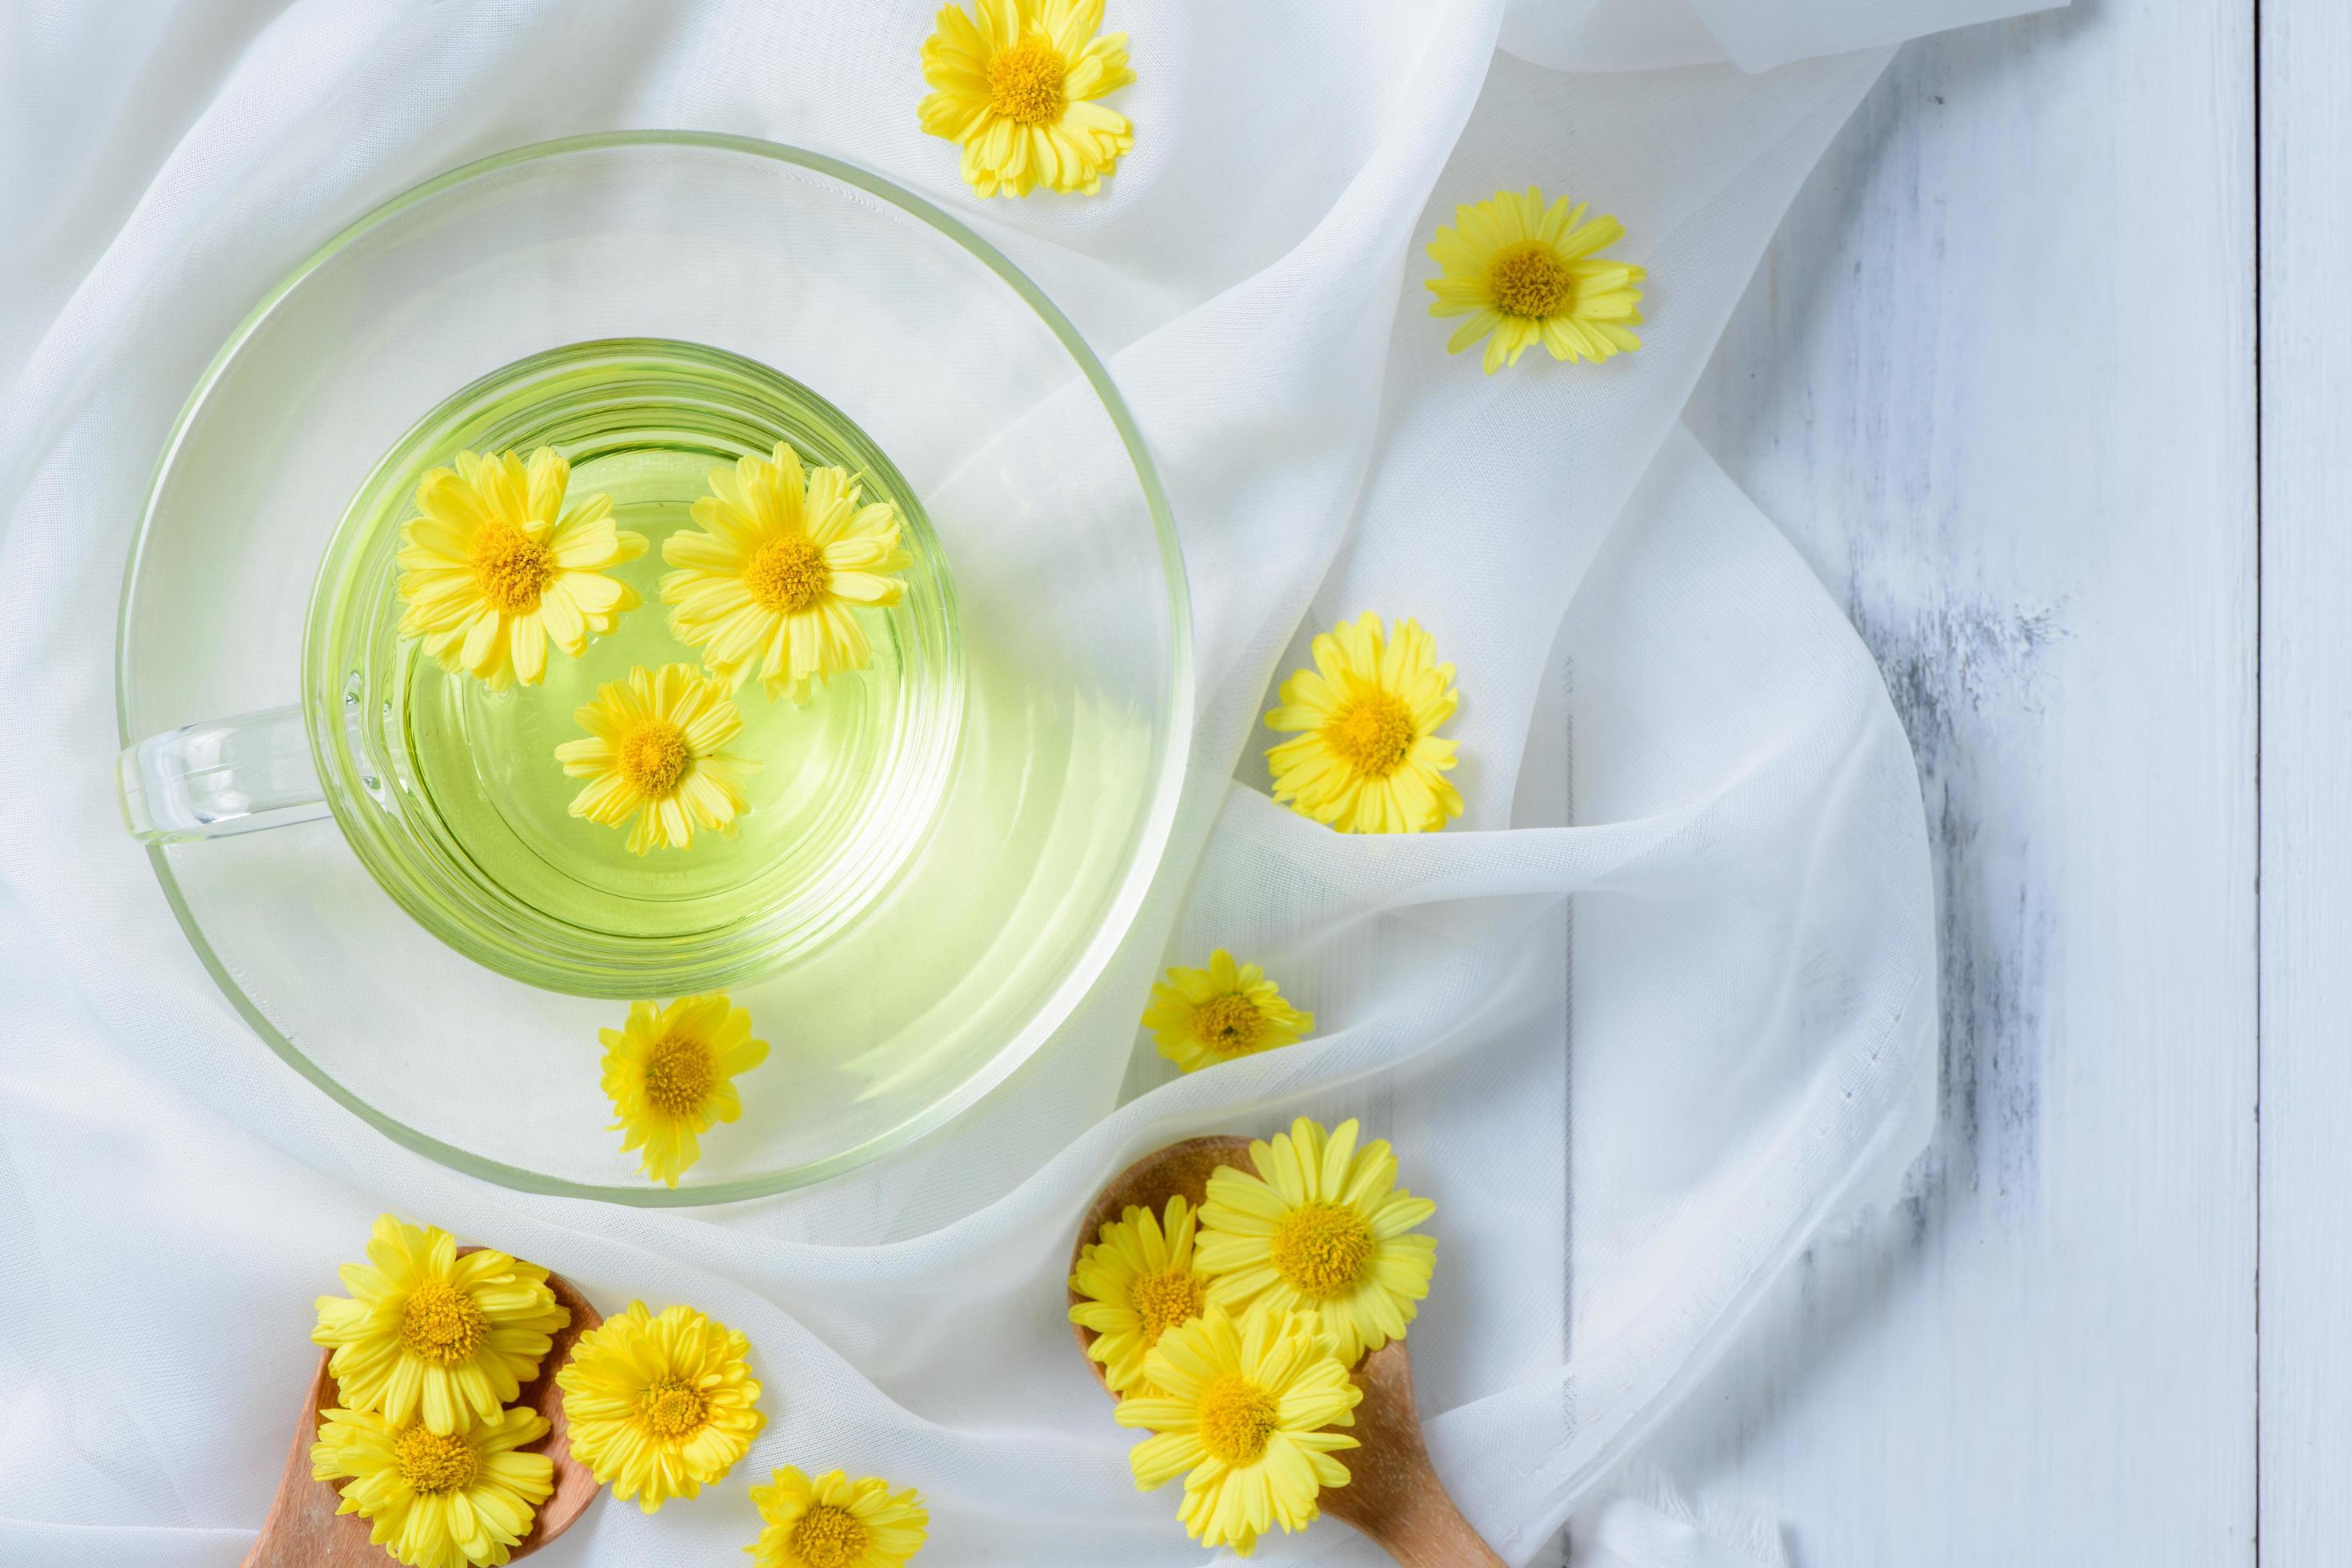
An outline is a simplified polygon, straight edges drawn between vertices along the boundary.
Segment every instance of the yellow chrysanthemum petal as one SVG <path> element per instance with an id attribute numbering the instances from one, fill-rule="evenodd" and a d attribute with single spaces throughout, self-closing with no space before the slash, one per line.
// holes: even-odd
<path id="1" fill-rule="evenodd" d="M 1208 1066 L 1296 1043 L 1315 1027 L 1314 1016 L 1291 1006 L 1257 964 L 1238 965 L 1227 951 L 1213 951 L 1207 971 L 1171 967 L 1164 983 L 1156 984 L 1141 1024 L 1154 1034 L 1160 1052 L 1188 1074 Z"/>
<path id="2" fill-rule="evenodd" d="M 1169 1330 L 1145 1359 L 1144 1378 L 1159 1394 L 1123 1399 L 1113 1415 L 1118 1425 L 1154 1432 L 1130 1453 L 1131 1467 L 1139 1489 L 1151 1490 L 1181 1474 L 1186 1481 L 1178 1517 L 1203 1547 L 1229 1546 L 1244 1558 L 1268 1526 L 1299 1531 L 1318 1516 L 1319 1489 L 1347 1483 L 1346 1468 L 1329 1455 L 1359 1445 L 1354 1437 L 1328 1428 L 1350 1426 L 1362 1392 L 1350 1382 L 1334 1339 L 1308 1314 L 1269 1310 L 1255 1311 L 1240 1323 L 1214 1303 L 1201 1317 Z"/>
<path id="3" fill-rule="evenodd" d="M 459 1258 L 454 1237 L 437 1227 L 417 1227 L 385 1214 L 374 1225 L 364 1265 L 345 1265 L 339 1273 L 351 1296 L 317 1298 L 313 1342 L 334 1349 L 330 1365 L 346 1408 L 379 1412 L 398 1426 L 418 1422 L 436 1435 L 463 1433 L 479 1422 L 492 1421 L 538 1369 L 555 1331 L 570 1322 L 570 1312 L 554 1300 L 545 1269 L 486 1247 Z"/>
<path id="4" fill-rule="evenodd" d="M 438 1435 L 418 1423 L 393 1423 L 378 1413 L 337 1407 L 324 1411 L 310 1455 L 315 1479 L 341 1480 L 340 1513 L 356 1513 L 371 1521 L 370 1540 L 409 1568 L 478 1568 L 509 1563 L 511 1550 L 530 1532 L 538 1507 L 553 1493 L 552 1463 L 546 1455 L 514 1451 L 547 1434 L 549 1422 L 531 1409 L 509 1409 L 466 1433 Z"/>
<path id="5" fill-rule="evenodd" d="M 570 1451 L 624 1501 L 635 1497 L 643 1512 L 653 1513 L 672 1497 L 691 1497 L 722 1478 L 743 1455 L 766 1422 L 756 1407 L 761 1387 L 750 1374 L 746 1337 L 687 1307 L 672 1305 L 656 1318 L 640 1300 L 580 1338 L 556 1380 L 562 1391 Z"/>
<path id="6" fill-rule="evenodd" d="M 1084 1300 L 1069 1309 L 1070 1321 L 1096 1333 L 1087 1353 L 1104 1367 L 1106 1384 L 1116 1394 L 1141 1390 L 1143 1360 L 1168 1330 L 1198 1317 L 1204 1310 L 1209 1279 L 1194 1267 L 1195 1214 L 1181 1194 L 1169 1198 L 1163 1218 L 1140 1206 L 1128 1206 L 1119 1220 L 1103 1223 L 1097 1241 L 1085 1245 L 1068 1287 Z"/>
<path id="7" fill-rule="evenodd" d="M 1560 198 L 1547 205 L 1538 187 L 1523 193 L 1498 192 L 1489 200 L 1455 208 L 1455 226 L 1440 228 L 1426 250 L 1442 272 L 1423 285 L 1433 293 L 1432 316 L 1469 318 L 1447 338 L 1447 352 L 1455 353 L 1485 339 L 1484 369 L 1492 374 L 1538 343 L 1560 361 L 1602 360 L 1640 348 L 1640 339 L 1620 325 L 1604 330 L 1603 324 L 1637 321 L 1643 268 L 1594 258 L 1596 253 L 1624 237 L 1624 228 L 1614 216 L 1583 217 L 1585 207 Z"/>
<path id="8" fill-rule="evenodd" d="M 540 447 L 526 462 L 511 450 L 489 459 L 469 451 L 458 453 L 455 468 L 435 468 L 420 482 L 415 499 L 420 514 L 402 525 L 397 593 L 404 608 L 398 632 L 422 640 L 425 652 L 450 673 L 469 672 L 495 690 L 512 683 L 537 684 L 543 676 L 548 641 L 576 658 L 591 635 L 611 633 L 621 615 L 641 603 L 634 590 L 602 574 L 644 552 L 647 540 L 614 525 L 609 498 L 598 494 L 564 511 L 570 466 L 551 448 Z"/>
<path id="9" fill-rule="evenodd" d="M 1221 1166 L 1208 1183 L 1195 1252 L 1197 1266 L 1211 1275 L 1210 1301 L 1230 1312 L 1265 1310 L 1311 1313 L 1333 1338 L 1344 1365 L 1404 1334 L 1430 1285 L 1435 1240 L 1412 1229 L 1434 1215 L 1435 1204 L 1395 1187 L 1396 1162 L 1384 1140 L 1357 1147 L 1358 1123 L 1352 1120 L 1329 1131 L 1301 1117 L 1286 1134 L 1249 1147 L 1255 1174 Z"/>
<path id="10" fill-rule="evenodd" d="M 942 7 L 920 55 L 925 79 L 933 90 L 918 105 L 918 121 L 927 133 L 961 143 L 961 174 L 979 196 L 1023 195 L 1041 184 L 1053 191 L 1093 194 L 1134 144 L 1129 119 L 1096 100 L 1136 79 L 1129 64 L 1125 34 L 1100 36 L 1102 0 L 976 0 L 976 16 L 953 4 Z"/>
<path id="11" fill-rule="evenodd" d="M 676 999 L 664 1008 L 648 1000 L 633 1004 L 622 1028 L 598 1031 L 604 1047 L 602 1086 L 618 1118 L 611 1130 L 625 1131 L 622 1152 L 641 1151 L 641 1168 L 646 1176 L 674 1188 L 679 1176 L 699 1158 L 698 1138 L 717 1123 L 737 1120 L 741 1103 L 731 1080 L 767 1058 L 768 1043 L 751 1037 L 751 1014 L 720 993 Z"/>
<path id="12" fill-rule="evenodd" d="M 1433 832 L 1465 810 L 1460 795 L 1443 775 L 1455 765 L 1455 742 L 1432 733 L 1458 706 L 1451 665 L 1435 663 L 1433 640 L 1413 620 L 1403 620 L 1388 637 L 1377 615 L 1369 612 L 1313 639 L 1314 671 L 1295 671 L 1279 690 L 1279 705 L 1266 715 L 1269 728 L 1297 736 L 1268 750 L 1276 801 L 1345 833 Z"/>
<path id="13" fill-rule="evenodd" d="M 900 1568 L 924 1545 L 929 1520 L 919 1493 L 911 1489 L 893 1493 L 885 1480 L 870 1477 L 853 1481 L 839 1468 L 813 1480 L 796 1467 L 775 1469 L 770 1485 L 751 1487 L 750 1495 L 762 1520 L 762 1531 L 749 1550 L 759 1568 Z"/>

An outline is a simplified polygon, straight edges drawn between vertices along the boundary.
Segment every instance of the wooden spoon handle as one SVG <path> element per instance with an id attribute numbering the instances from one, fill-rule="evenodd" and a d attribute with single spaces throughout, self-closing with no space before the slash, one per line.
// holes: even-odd
<path id="1" fill-rule="evenodd" d="M 1507 1568 L 1504 1559 L 1494 1553 L 1441 1489 L 1433 1498 L 1423 1498 L 1418 1507 L 1396 1517 L 1377 1542 L 1403 1568 Z"/>
<path id="2" fill-rule="evenodd" d="M 1507 1568 L 1502 1559 L 1485 1544 L 1444 1489 L 1429 1459 L 1423 1441 L 1404 1342 L 1395 1341 L 1366 1357 L 1351 1376 L 1365 1394 L 1355 1412 L 1351 1432 L 1362 1446 L 1336 1455 L 1350 1470 L 1349 1485 L 1323 1493 L 1323 1508 L 1364 1532 L 1406 1568 Z"/>

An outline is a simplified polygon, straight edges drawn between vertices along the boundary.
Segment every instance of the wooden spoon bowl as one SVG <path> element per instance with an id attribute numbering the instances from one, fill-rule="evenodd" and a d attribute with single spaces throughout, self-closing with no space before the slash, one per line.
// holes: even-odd
<path id="1" fill-rule="evenodd" d="M 1325 1511 L 1356 1527 L 1406 1568 L 1507 1568 L 1461 1514 L 1435 1474 L 1423 1440 L 1405 1342 L 1398 1339 L 1358 1362 L 1350 1379 L 1364 1392 L 1349 1431 L 1361 1446 L 1335 1455 L 1350 1471 L 1348 1486 L 1323 1491 L 1318 1500 Z M 1251 1170 L 1246 1138 L 1202 1137 L 1168 1146 L 1136 1162 L 1106 1185 L 1082 1222 L 1071 1271 L 1083 1247 L 1098 1239 L 1101 1225 L 1117 1220 L 1132 1205 L 1162 1216 L 1168 1198 L 1181 1194 L 1196 1209 L 1204 1203 L 1207 1181 L 1221 1165 Z M 1097 1336 L 1082 1326 L 1073 1325 L 1082 1352 Z M 1090 1358 L 1086 1362 L 1099 1383 L 1105 1380 L 1104 1367 Z M 1084 1299 L 1071 1291 L 1072 1306 Z"/>
<path id="2" fill-rule="evenodd" d="M 340 1404 L 338 1385 L 328 1369 L 332 1351 L 321 1352 L 275 1500 L 259 1536 L 241 1568 L 379 1568 L 394 1561 L 386 1551 L 370 1542 L 372 1523 L 356 1513 L 341 1513 L 340 1482 L 313 1479 L 310 1453 L 323 1412 Z M 532 1528 L 511 1551 L 512 1559 L 525 1557 L 555 1538 L 578 1519 L 599 1489 L 593 1475 L 570 1455 L 561 1393 L 554 1379 L 580 1337 L 601 1323 L 600 1315 L 569 1282 L 551 1272 L 546 1280 L 557 1302 L 570 1310 L 570 1323 L 551 1335 L 552 1343 L 536 1378 L 522 1386 L 514 1404 L 535 1409 L 550 1422 L 550 1432 L 520 1451 L 547 1453 L 553 1464 L 554 1492 L 538 1508 Z"/>

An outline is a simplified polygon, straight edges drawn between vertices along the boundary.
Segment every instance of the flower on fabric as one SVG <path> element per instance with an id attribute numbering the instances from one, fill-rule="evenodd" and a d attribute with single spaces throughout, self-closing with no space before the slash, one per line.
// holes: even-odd
<path id="1" fill-rule="evenodd" d="M 399 635 L 422 638 L 424 650 L 447 672 L 470 672 L 493 690 L 542 680 L 550 640 L 570 657 L 583 653 L 590 635 L 610 633 L 622 614 L 642 603 L 635 590 L 604 574 L 646 551 L 645 536 L 617 528 L 609 498 L 599 493 L 564 510 L 570 465 L 544 446 L 532 453 L 527 465 L 512 450 L 490 458 L 461 450 L 453 468 L 436 468 L 425 476 L 415 495 L 420 515 L 402 524 L 397 593 L 404 606 Z"/>
<path id="2" fill-rule="evenodd" d="M 551 1347 L 551 1333 L 570 1323 L 570 1311 L 553 1299 L 545 1269 L 486 1247 L 458 1257 L 454 1237 L 437 1227 L 417 1227 L 385 1214 L 377 1220 L 366 1249 L 368 1263 L 345 1265 L 338 1272 L 351 1297 L 319 1296 L 313 1342 L 334 1350 L 330 1363 L 345 1408 L 379 1412 L 396 1427 L 416 1422 L 436 1436 L 465 1432 L 479 1422 L 495 1422 Z"/>
<path id="3" fill-rule="evenodd" d="M 515 1451 L 548 1434 L 549 1421 L 530 1408 L 509 1409 L 464 1433 L 436 1434 L 420 1424 L 394 1424 L 379 1413 L 336 1408 L 324 1411 L 310 1455 L 313 1478 L 326 1482 L 346 1478 L 338 1513 L 357 1513 L 371 1521 L 370 1540 L 409 1568 L 475 1568 L 509 1563 L 511 1550 L 531 1529 L 537 1508 L 553 1493 L 552 1463 L 545 1454 Z"/>
<path id="4" fill-rule="evenodd" d="M 1069 1309 L 1069 1320 L 1097 1334 L 1086 1353 L 1104 1367 L 1106 1384 L 1114 1394 L 1142 1391 L 1142 1366 L 1147 1354 L 1168 1331 L 1199 1317 L 1204 1311 L 1209 1278 L 1195 1267 L 1194 1251 L 1197 1215 L 1180 1194 L 1167 1199 L 1164 1222 L 1145 1206 L 1128 1205 L 1119 1220 L 1101 1224 L 1098 1241 L 1084 1246 L 1068 1287 L 1086 1300 Z"/>
<path id="5" fill-rule="evenodd" d="M 1456 207 L 1454 227 L 1440 227 L 1426 252 L 1443 271 L 1424 285 L 1435 297 L 1429 310 L 1436 317 L 1468 316 L 1447 342 L 1450 353 L 1488 338 L 1482 363 L 1487 374 L 1515 362 L 1528 348 L 1540 342 L 1557 361 L 1601 360 L 1642 346 L 1631 327 L 1642 321 L 1638 309 L 1644 268 L 1594 254 L 1624 237 L 1623 226 L 1612 216 L 1583 220 L 1587 205 L 1559 198 L 1547 206 L 1540 189 L 1531 185 L 1524 195 L 1499 190 L 1492 199 Z"/>
<path id="6" fill-rule="evenodd" d="M 1269 728 L 1297 736 L 1268 750 L 1276 801 L 1344 833 L 1433 832 L 1465 810 L 1460 795 L 1442 774 L 1454 767 L 1456 742 L 1433 732 L 1454 713 L 1460 696 L 1452 687 L 1454 666 L 1434 663 L 1433 638 L 1411 618 L 1398 623 L 1392 638 L 1384 636 L 1381 618 L 1368 611 L 1352 623 L 1343 622 L 1312 641 L 1315 669 L 1295 671 L 1280 688 L 1279 705 L 1266 716 Z"/>
<path id="7" fill-rule="evenodd" d="M 671 1497 L 691 1497 L 725 1476 L 765 1424 L 756 1406 L 761 1386 L 749 1375 L 747 1339 L 687 1307 L 673 1305 L 656 1318 L 640 1300 L 581 1337 L 559 1373 L 571 1453 L 624 1500 L 637 1497 L 642 1512 L 654 1513 Z"/>
<path id="8" fill-rule="evenodd" d="M 743 727 L 740 713 L 726 684 L 680 662 L 656 671 L 636 666 L 625 681 L 602 684 L 594 701 L 575 710 L 575 720 L 589 734 L 554 748 L 567 775 L 590 780 L 570 805 L 570 816 L 615 828 L 635 822 L 627 843 L 630 851 L 643 856 L 657 845 L 690 848 L 698 825 L 730 837 L 748 805 L 742 776 L 760 768 L 759 762 L 723 750 Z"/>
<path id="9" fill-rule="evenodd" d="M 746 455 L 732 470 L 714 468 L 708 478 L 712 493 L 695 503 L 690 515 L 704 531 L 680 531 L 664 542 L 664 560 L 672 567 L 660 586 L 675 637 L 700 653 L 710 673 L 738 687 L 756 670 L 767 695 L 805 703 L 814 682 L 870 665 L 870 640 L 853 612 L 857 605 L 887 606 L 900 602 L 906 584 L 893 574 L 911 563 L 900 543 L 901 519 L 887 501 L 862 502 L 861 487 L 839 466 L 805 468 L 791 446 L 779 441 L 768 459 Z"/>
<path id="10" fill-rule="evenodd" d="M 750 1551 L 760 1568 L 900 1568 L 925 1544 L 928 1516 L 918 1492 L 910 1489 L 893 1493 L 885 1480 L 871 1477 L 852 1481 L 838 1468 L 813 1480 L 795 1467 L 774 1470 L 772 1484 L 749 1489 L 764 1525 Z"/>
<path id="11" fill-rule="evenodd" d="M 922 130 L 961 144 L 961 175 L 979 195 L 1024 195 L 1039 184 L 1053 191 L 1094 193 L 1134 142 L 1128 118 L 1095 100 L 1136 79 L 1128 61 L 1125 33 L 1097 37 L 1103 16 L 1103 0 L 976 0 L 973 16 L 953 3 L 941 8 L 920 54 L 925 79 L 934 89 L 919 106 Z"/>
<path id="12" fill-rule="evenodd" d="M 1165 982 L 1153 985 L 1151 1004 L 1141 1017 L 1142 1026 L 1154 1033 L 1160 1052 L 1185 1072 L 1295 1043 L 1314 1027 L 1314 1016 L 1291 1006 L 1257 964 L 1237 965 L 1228 951 L 1213 951 L 1207 970 L 1171 967 Z"/>
<path id="13" fill-rule="evenodd" d="M 618 1117 L 612 1130 L 625 1131 L 623 1152 L 642 1149 L 641 1168 L 648 1177 L 672 1187 L 698 1157 L 698 1138 L 718 1122 L 738 1120 L 742 1104 L 731 1079 L 767 1058 L 768 1043 L 752 1037 L 751 1015 L 722 993 L 680 998 L 663 1007 L 651 1001 L 634 1002 L 622 1028 L 598 1031 L 604 1049 L 602 1085 Z"/>
<path id="14" fill-rule="evenodd" d="M 1359 1125 L 1353 1119 L 1329 1132 L 1302 1116 L 1286 1134 L 1249 1145 L 1255 1175 L 1223 1165 L 1208 1180 L 1196 1252 L 1197 1265 L 1213 1276 L 1209 1301 L 1231 1313 L 1255 1309 L 1312 1313 L 1335 1341 L 1341 1364 L 1351 1368 L 1360 1356 L 1404 1335 L 1433 1276 L 1435 1239 L 1413 1230 L 1434 1213 L 1435 1204 L 1394 1186 L 1397 1164 L 1385 1140 L 1356 1148 Z"/>
<path id="15" fill-rule="evenodd" d="M 1260 1310 L 1240 1324 L 1213 1305 L 1202 1318 L 1170 1330 L 1146 1358 L 1145 1376 L 1152 1391 L 1122 1399 L 1113 1414 L 1118 1424 L 1155 1433 L 1130 1451 L 1130 1465 L 1139 1490 L 1153 1490 L 1181 1473 L 1186 1479 L 1179 1516 L 1192 1537 L 1210 1548 L 1227 1545 L 1245 1558 L 1270 1524 L 1293 1532 L 1318 1517 L 1318 1491 L 1348 1484 L 1348 1468 L 1331 1454 L 1359 1446 L 1356 1437 L 1325 1428 L 1349 1426 L 1362 1392 L 1351 1383 L 1331 1339 L 1309 1315 Z"/>

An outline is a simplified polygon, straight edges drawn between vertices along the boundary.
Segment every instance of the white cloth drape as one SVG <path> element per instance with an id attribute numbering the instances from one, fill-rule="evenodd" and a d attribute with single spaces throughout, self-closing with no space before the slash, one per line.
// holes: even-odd
<path id="1" fill-rule="evenodd" d="M 1760 1289 L 1822 1225 L 1908 1162 L 1927 1127 L 1935 1043 L 1929 892 L 1916 775 L 1874 668 L 1795 556 L 1675 420 L 1793 190 L 1885 61 L 1872 47 L 2032 0 L 1567 0 L 1505 8 L 1497 0 L 1111 0 L 1141 79 L 1122 99 L 1138 146 L 1099 198 L 976 204 L 912 114 L 929 5 L 201 0 L 118 8 L 19 2 L 0 21 L 0 1563 L 22 1568 L 236 1563 L 267 1506 L 310 1366 L 310 1302 L 386 1208 L 547 1263 L 601 1302 L 688 1300 L 750 1334 L 773 1424 L 726 1486 L 655 1517 L 603 1506 L 540 1561 L 650 1567 L 728 1561 L 757 1531 L 743 1487 L 786 1462 L 919 1486 L 934 1516 L 926 1564 L 1190 1564 L 1172 1492 L 1137 1496 L 1116 1429 L 1062 1322 L 1062 1274 L 1077 1215 L 1110 1172 L 1175 1137 L 1361 1115 L 1439 1206 L 1437 1284 L 1410 1341 L 1436 1459 L 1464 1507 L 1507 1559 L 1526 1563 L 1726 1344 Z M 1059 300 L 1110 361 L 1167 475 L 1192 579 L 1202 662 L 1193 779 L 1155 896 L 1089 1002 L 1011 1084 L 918 1148 L 810 1193 L 709 1212 L 622 1211 L 489 1189 L 393 1146 L 308 1087 L 245 1030 L 187 950 L 110 797 L 113 620 L 126 544 L 160 440 L 205 361 L 263 289 L 341 224 L 421 178 L 493 151 L 562 134 L 635 125 L 714 129 L 803 144 L 863 163 L 969 216 Z M 1269 803 L 1259 719 L 1313 632 L 1363 608 L 1419 617 L 1460 671 L 1463 823 L 1412 840 L 1337 837 Z M 1597 368 L 1529 360 L 1490 379 L 1423 312 L 1422 244 L 1456 204 L 1534 182 L 1618 214 L 1651 278 L 1643 351 Z M 1221 945 L 1265 963 L 1323 1024 L 1313 1042 L 1177 1080 L 1134 1026 L 1156 971 Z M 1344 1525 L 1264 1545 L 1269 1562 L 1375 1562 Z M 1648 1538 L 1622 1510 L 1611 1551 Z"/>

